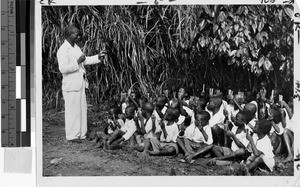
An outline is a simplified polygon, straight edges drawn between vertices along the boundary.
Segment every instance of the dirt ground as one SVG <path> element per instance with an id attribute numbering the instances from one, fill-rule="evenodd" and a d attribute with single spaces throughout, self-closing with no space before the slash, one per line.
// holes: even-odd
<path id="1" fill-rule="evenodd" d="M 64 115 L 63 111 L 52 111 L 43 111 L 43 176 L 152 176 L 183 175 L 194 176 L 209 175 L 213 176 L 220 175 L 243 175 L 245 174 L 241 168 L 237 163 L 230 166 L 207 166 L 208 158 L 201 158 L 196 160 L 193 164 L 183 163 L 178 161 L 182 156 L 181 154 L 176 157 L 141 157 L 137 152 L 126 146 L 120 149 L 112 150 L 92 149 L 92 145 L 87 139 L 80 144 L 74 143 L 70 143 L 65 140 L 64 119 Z M 289 176 L 293 175 L 293 163 L 281 164 L 283 157 L 275 157 L 276 165 L 274 171 L 270 173 L 256 171 L 254 175 Z M 104 129 L 101 122 L 106 115 L 103 109 L 99 109 L 95 110 L 90 108 L 88 111 L 88 127 L 91 131 Z M 59 160 L 58 163 L 52 163 L 54 159 Z"/>

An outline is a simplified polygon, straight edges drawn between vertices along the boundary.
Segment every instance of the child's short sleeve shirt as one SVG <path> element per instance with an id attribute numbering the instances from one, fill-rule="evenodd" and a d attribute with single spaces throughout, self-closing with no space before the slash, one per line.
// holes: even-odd
<path id="1" fill-rule="evenodd" d="M 274 158 L 273 149 L 270 138 L 266 135 L 261 139 L 256 138 L 254 139 L 253 139 L 257 149 L 262 152 L 263 152 L 263 156 L 262 154 L 261 157 L 264 161 L 264 162 L 272 172 L 273 170 L 274 165 L 275 167 L 275 162 Z"/>
<path id="2" fill-rule="evenodd" d="M 211 119 L 209 121 L 209 126 L 212 127 L 217 124 L 222 123 L 224 123 L 225 117 L 223 113 L 223 109 L 222 111 L 220 107 L 220 109 L 214 116 L 211 111 L 207 110 L 211 116 Z"/>
<path id="3" fill-rule="evenodd" d="M 136 126 L 134 121 L 133 119 L 131 120 L 126 119 L 124 127 L 121 128 L 122 131 L 126 133 L 123 136 L 124 139 L 127 140 L 133 135 L 136 130 Z"/>
<path id="4" fill-rule="evenodd" d="M 178 127 L 176 123 L 172 123 L 174 124 L 168 126 L 166 121 L 164 122 L 165 124 L 165 128 L 167 133 L 167 137 L 165 138 L 161 128 L 159 130 L 162 132 L 160 137 L 160 141 L 163 142 L 171 142 L 175 143 L 177 142 L 177 138 L 179 133 Z"/>
<path id="5" fill-rule="evenodd" d="M 249 142 L 249 141 L 246 137 L 246 133 L 245 131 L 239 132 L 241 133 L 236 134 L 238 128 L 237 126 L 233 126 L 232 130 L 231 130 L 235 135 L 238 140 L 246 147 L 248 146 Z M 236 150 L 240 149 L 234 141 L 233 139 L 231 147 L 232 152 L 233 151 L 238 151 Z"/>
<path id="6" fill-rule="evenodd" d="M 211 128 L 209 125 L 204 126 L 203 128 L 208 137 L 208 140 L 206 141 L 202 133 L 199 129 L 193 122 L 191 125 L 186 128 L 185 132 L 184 137 L 195 142 L 200 143 L 205 143 L 209 145 L 213 143 Z"/>

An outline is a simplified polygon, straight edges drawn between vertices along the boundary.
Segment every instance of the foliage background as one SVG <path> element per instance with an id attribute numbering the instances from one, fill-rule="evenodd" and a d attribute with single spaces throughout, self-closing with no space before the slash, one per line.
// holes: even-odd
<path id="1" fill-rule="evenodd" d="M 46 6 L 42 7 L 43 47 L 42 57 L 43 61 L 43 109 L 62 108 L 61 95 L 61 75 L 58 69 L 56 54 L 59 47 L 63 42 L 63 30 L 68 24 L 72 24 L 79 28 L 83 31 L 83 42 L 80 46 L 85 54 L 90 55 L 97 54 L 99 50 L 106 49 L 108 53 L 105 65 L 96 65 L 87 67 L 87 74 L 90 84 L 89 90 L 87 93 L 90 103 L 99 103 L 106 99 L 110 100 L 131 88 L 139 89 L 143 94 L 150 93 L 155 94 L 159 93 L 164 85 L 172 87 L 180 85 L 190 86 L 194 95 L 200 94 L 203 84 L 208 88 L 217 86 L 223 88 L 256 90 L 261 81 L 266 81 L 269 86 L 269 90 L 277 86 L 284 90 L 284 96 L 287 100 L 293 93 L 293 7 L 289 5 L 274 5 L 270 6 L 254 5 L 248 6 L 238 5 L 187 5 L 173 6 Z"/>

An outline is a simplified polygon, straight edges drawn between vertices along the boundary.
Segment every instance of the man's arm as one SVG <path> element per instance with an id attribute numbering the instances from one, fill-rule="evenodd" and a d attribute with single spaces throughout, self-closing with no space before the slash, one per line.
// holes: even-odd
<path id="1" fill-rule="evenodd" d="M 104 61 L 101 59 L 105 58 L 105 51 L 101 51 L 98 55 L 95 55 L 86 57 L 86 59 L 84 63 L 84 65 L 89 65 L 96 64 Z"/>

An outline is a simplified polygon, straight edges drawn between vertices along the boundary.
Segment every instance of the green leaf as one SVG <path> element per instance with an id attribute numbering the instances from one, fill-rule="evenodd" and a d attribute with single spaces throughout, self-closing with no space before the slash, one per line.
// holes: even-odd
<path id="1" fill-rule="evenodd" d="M 268 58 L 265 58 L 264 63 L 264 70 L 269 73 L 269 72 L 274 70 L 272 64 Z"/>
<path id="2" fill-rule="evenodd" d="M 210 9 L 207 5 L 203 5 L 203 8 L 206 13 L 211 16 L 211 10 Z"/>
<path id="3" fill-rule="evenodd" d="M 229 55 L 230 56 L 235 56 L 235 55 L 237 52 L 237 50 L 233 50 Z"/>
<path id="4" fill-rule="evenodd" d="M 261 20 L 261 22 L 259 22 L 258 29 L 259 32 L 261 32 L 264 26 L 264 24 Z"/>
<path id="5" fill-rule="evenodd" d="M 235 24 L 234 27 L 235 32 L 237 32 L 239 28 L 239 25 L 237 24 Z"/>
<path id="6" fill-rule="evenodd" d="M 282 9 L 278 11 L 278 18 L 280 22 L 282 22 L 283 10 Z"/>
<path id="7" fill-rule="evenodd" d="M 254 23 L 252 25 L 253 32 L 256 33 L 257 25 L 257 21 L 254 21 Z"/>
<path id="8" fill-rule="evenodd" d="M 226 47 L 229 48 L 230 48 L 230 46 L 228 42 L 225 42 Z"/>
<path id="9" fill-rule="evenodd" d="M 219 27 L 217 24 L 214 24 L 213 29 L 213 34 L 215 34 L 215 33 Z"/>
<path id="10" fill-rule="evenodd" d="M 205 28 L 205 19 L 202 19 L 202 20 L 199 25 L 199 29 L 200 31 L 203 30 L 204 26 Z"/>
<path id="11" fill-rule="evenodd" d="M 264 56 L 260 58 L 258 64 L 259 68 L 260 67 L 264 64 L 265 58 Z"/>
<path id="12" fill-rule="evenodd" d="M 293 16 L 294 12 L 293 10 L 287 7 L 284 8 L 285 13 L 289 16 L 291 20 L 293 20 Z"/>

